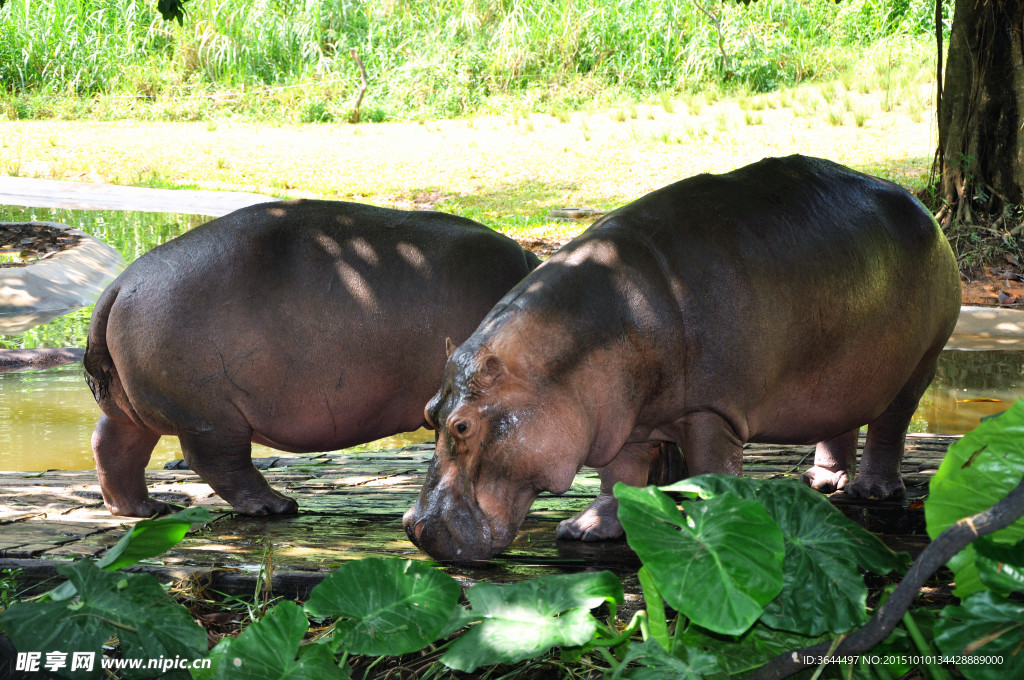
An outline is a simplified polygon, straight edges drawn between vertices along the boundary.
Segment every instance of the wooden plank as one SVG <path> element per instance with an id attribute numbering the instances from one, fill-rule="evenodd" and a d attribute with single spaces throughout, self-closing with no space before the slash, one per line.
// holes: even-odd
<path id="1" fill-rule="evenodd" d="M 152 495 L 182 505 L 202 505 L 214 511 L 215 520 L 189 536 L 156 563 L 137 567 L 166 579 L 188 579 L 231 594 L 252 594 L 260 567 L 269 553 L 274 573 L 273 587 L 280 596 L 303 597 L 335 566 L 371 555 L 429 560 L 407 540 L 401 522 L 402 515 L 416 500 L 432 447 L 418 445 L 407 449 L 359 454 L 284 455 L 260 461 L 270 484 L 299 500 L 300 514 L 281 517 L 247 517 L 236 514 L 187 468 L 146 471 Z M 56 567 L 74 557 L 97 556 L 118 540 L 134 519 L 111 517 L 102 506 L 95 470 L 34 473 L 0 472 L 0 568 L 24 568 L 26 582 L 35 583 L 56 576 Z M 446 568 L 466 584 L 483 579 L 501 582 L 515 581 L 543 574 L 598 568 L 613 570 L 628 582 L 627 591 L 635 597 L 637 558 L 623 541 L 596 543 L 556 542 L 555 525 L 586 507 L 596 495 L 600 483 L 594 470 L 580 472 L 569 491 L 560 497 L 543 494 L 535 502 L 512 546 L 488 565 Z M 835 493 L 830 500 L 845 514 L 876 533 L 893 548 L 918 553 L 927 543 L 919 500 L 927 494 L 927 483 L 954 437 L 910 437 L 904 465 L 908 499 L 863 503 Z M 750 445 L 746 449 L 745 473 L 762 478 L 797 477 L 813 460 L 813 446 Z"/>

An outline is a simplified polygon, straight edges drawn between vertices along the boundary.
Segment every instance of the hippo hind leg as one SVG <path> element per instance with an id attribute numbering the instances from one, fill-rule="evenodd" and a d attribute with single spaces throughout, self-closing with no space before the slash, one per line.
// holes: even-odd
<path id="1" fill-rule="evenodd" d="M 881 415 L 869 424 L 864 451 L 861 458 L 858 474 L 846 487 L 845 492 L 854 498 L 881 499 L 905 495 L 905 488 L 900 472 L 907 430 L 921 398 L 935 375 L 938 351 L 924 360 L 901 391 Z"/>
<path id="2" fill-rule="evenodd" d="M 238 512 L 248 515 L 289 514 L 297 511 L 297 503 L 292 499 L 274 490 L 252 464 L 251 455 L 251 433 L 241 435 L 180 433 L 179 438 L 184 458 L 189 467 L 213 488 L 215 492 Z"/>
<path id="3" fill-rule="evenodd" d="M 114 515 L 136 517 L 150 517 L 168 512 L 168 504 L 149 497 L 145 479 L 145 469 L 160 435 L 126 420 L 115 420 L 104 414 L 100 418 L 92 437 L 92 444 L 99 482 L 105 506 Z"/>
<path id="4" fill-rule="evenodd" d="M 856 464 L 858 429 L 854 429 L 816 444 L 814 465 L 802 475 L 801 479 L 815 489 L 824 493 L 830 493 L 845 488 L 854 472 Z"/>

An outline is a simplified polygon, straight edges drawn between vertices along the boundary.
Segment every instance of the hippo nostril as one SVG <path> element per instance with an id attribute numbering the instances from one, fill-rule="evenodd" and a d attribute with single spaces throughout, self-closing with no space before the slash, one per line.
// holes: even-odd
<path id="1" fill-rule="evenodd" d="M 424 522 L 421 521 L 415 524 L 414 531 L 415 539 L 420 540 L 424 527 Z"/>

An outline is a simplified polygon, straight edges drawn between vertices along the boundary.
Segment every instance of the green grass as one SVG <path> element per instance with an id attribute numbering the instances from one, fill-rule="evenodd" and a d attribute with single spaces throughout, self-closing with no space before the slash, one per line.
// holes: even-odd
<path id="1" fill-rule="evenodd" d="M 799 0 L 761 0 L 752 3 L 724 2 L 720 8 L 727 65 L 719 52 L 718 35 L 705 16 L 687 0 L 579 3 L 572 0 L 528 0 L 494 3 L 460 0 L 337 3 L 324 0 L 191 0 L 183 26 L 160 20 L 153 0 L 8 0 L 0 13 L 0 114 L 12 118 L 203 120 L 227 115 L 324 123 L 349 119 L 360 82 L 353 49 L 366 67 L 369 85 L 362 107 L 363 120 L 434 118 L 507 111 L 511 101 L 533 112 L 568 111 L 658 98 L 667 113 L 672 113 L 672 100 L 685 92 L 702 92 L 711 105 L 725 88 L 760 93 L 812 79 L 847 75 L 859 56 L 892 36 L 930 37 L 931 0 L 905 0 L 897 4 L 868 0 L 856 5 Z M 899 79 L 899 60 L 881 60 L 874 76 L 891 87 Z"/>

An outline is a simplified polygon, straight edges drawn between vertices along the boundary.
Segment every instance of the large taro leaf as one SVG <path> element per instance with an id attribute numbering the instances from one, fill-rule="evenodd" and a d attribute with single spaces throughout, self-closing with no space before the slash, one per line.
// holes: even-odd
<path id="1" fill-rule="evenodd" d="M 693 668 L 683 660 L 667 652 L 655 639 L 651 638 L 642 643 L 634 643 L 629 646 L 621 663 L 607 676 L 608 680 L 700 680 L 704 677 L 697 669 Z"/>
<path id="2" fill-rule="evenodd" d="M 1024 678 L 1024 604 L 1005 599 L 989 591 L 985 591 L 965 599 L 961 606 L 948 606 L 940 612 L 940 619 L 935 628 L 935 642 L 941 653 L 954 658 L 960 671 L 970 680 L 1006 680 Z"/>
<path id="3" fill-rule="evenodd" d="M 542 576 L 528 581 L 504 585 L 480 583 L 467 590 L 467 597 L 472 607 L 472 614 L 482 620 L 457 639 L 440 660 L 452 669 L 470 672 L 482 666 L 503 663 L 511 664 L 538 656 L 555 646 L 572 647 L 583 645 L 592 639 L 596 630 L 596 621 L 590 613 L 591 609 L 605 602 L 623 603 L 622 583 L 609 571 L 571 574 Z"/>
<path id="4" fill-rule="evenodd" d="M 867 621 L 866 601 L 867 589 L 858 567 L 881 575 L 907 564 L 908 555 L 893 553 L 876 537 L 844 516 L 822 494 L 795 480 L 763 481 L 729 475 L 702 475 L 663 488 L 708 499 L 727 493 L 758 501 L 782 531 L 786 545 L 783 565 L 784 585 L 777 598 L 766 606 L 762 621 L 773 628 L 814 636 L 825 632 L 844 633 L 862 625 Z"/>
<path id="5" fill-rule="evenodd" d="M 196 680 L 330 680 L 346 680 L 349 676 L 348 667 L 339 668 L 329 647 L 323 644 L 300 645 L 310 625 L 301 608 L 293 602 L 285 601 L 273 607 L 265 617 L 247 627 L 237 638 L 224 638 L 210 653 L 211 667 L 192 672 Z"/>
<path id="6" fill-rule="evenodd" d="M 692 659 L 705 659 L 702 665 L 706 677 L 744 677 L 779 654 L 812 645 L 829 638 L 825 636 L 805 636 L 783 631 L 774 630 L 759 622 L 738 637 L 715 634 L 692 623 L 676 637 L 673 654 L 678 657 Z M 714 666 L 709 665 L 708 658 L 713 659 Z"/>
<path id="7" fill-rule="evenodd" d="M 422 562 L 410 560 L 368 558 L 347 563 L 336 570 L 315 587 L 305 605 L 306 611 L 313 617 L 340 617 L 335 626 L 334 637 L 339 650 L 362 655 L 398 655 L 419 650 L 439 638 L 458 607 L 458 600 L 461 590 L 457 581 L 442 571 Z"/>
<path id="8" fill-rule="evenodd" d="M 92 560 L 83 560 L 57 568 L 75 586 L 76 599 L 57 602 L 20 602 L 0 614 L 0 625 L 19 652 L 97 652 L 94 673 L 68 674 L 68 677 L 98 677 L 101 673 L 99 658 L 103 644 L 111 637 L 119 638 L 123 657 L 132 659 L 181 658 L 195 659 L 204 657 L 207 648 L 206 633 L 192 618 L 186 609 L 172 600 L 154 577 L 148 574 L 120 573 L 100 570 Z M 144 667 L 140 669 L 124 669 L 124 678 L 152 675 L 151 671 Z"/>
<path id="9" fill-rule="evenodd" d="M 973 544 L 976 551 L 976 564 L 979 570 L 981 581 L 990 589 L 1001 594 L 1009 594 L 1013 592 L 1024 593 L 1024 539 L 1013 545 L 997 543 L 988 536 L 979 537 Z"/>
<path id="10" fill-rule="evenodd" d="M 627 540 L 649 571 L 666 602 L 696 623 L 719 633 L 737 635 L 748 629 L 763 613 L 763 607 L 778 595 L 783 585 L 782 567 L 784 548 L 782 532 L 758 502 L 727 493 L 693 505 L 684 517 L 669 497 L 655 487 L 637 488 L 618 483 L 613 490 L 619 501 L 618 516 L 626 532 Z"/>
<path id="11" fill-rule="evenodd" d="M 961 519 L 987 509 L 1006 496 L 1024 477 L 1024 402 L 1018 401 L 1006 412 L 988 419 L 950 447 L 937 472 L 930 481 L 928 498 L 924 505 L 928 536 L 934 539 L 944 530 Z M 955 594 L 962 598 L 985 589 L 975 562 L 976 550 L 970 545 L 948 562 L 955 575 Z M 1024 516 L 1011 525 L 989 535 L 991 542 L 1013 545 L 1024 538 Z"/>

